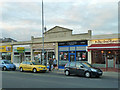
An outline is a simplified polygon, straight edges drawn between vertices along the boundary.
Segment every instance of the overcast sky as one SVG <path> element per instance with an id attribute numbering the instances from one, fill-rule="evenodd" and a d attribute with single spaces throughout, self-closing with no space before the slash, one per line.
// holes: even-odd
<path id="1" fill-rule="evenodd" d="M 104 34 L 118 33 L 118 0 L 44 0 L 44 12 L 45 24 L 48 30 L 54 27 L 55 26 L 59 26 L 74 30 L 73 31 L 73 34 L 85 33 L 89 31 L 87 30 L 91 30 L 93 31 L 92 33 L 93 35 Z M 20 41 L 30 40 L 31 38 L 31 36 L 37 37 L 41 37 L 42 33 L 41 26 L 41 1 L 35 0 L 34 1 L 32 0 L 28 2 L 28 0 L 21 1 L 19 0 L 14 0 L 11 2 L 8 1 L 10 0 L 1 0 L 0 5 L 0 31 L 1 37 L 5 37 L 9 38 L 9 37 L 17 40 Z"/>

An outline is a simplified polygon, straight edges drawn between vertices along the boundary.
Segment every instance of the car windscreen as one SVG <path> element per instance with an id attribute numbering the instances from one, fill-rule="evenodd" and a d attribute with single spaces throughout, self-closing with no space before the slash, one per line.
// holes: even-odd
<path id="1" fill-rule="evenodd" d="M 92 65 L 88 63 L 81 63 L 85 66 L 88 67 L 92 67 Z"/>
<path id="2" fill-rule="evenodd" d="M 9 61 L 2 61 L 6 64 L 13 64 Z"/>
<path id="3" fill-rule="evenodd" d="M 33 65 L 42 65 L 40 63 L 36 62 L 32 62 Z"/>

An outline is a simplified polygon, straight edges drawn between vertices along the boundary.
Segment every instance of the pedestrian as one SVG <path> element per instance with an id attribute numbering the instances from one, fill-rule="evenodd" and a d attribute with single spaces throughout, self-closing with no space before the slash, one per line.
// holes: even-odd
<path id="1" fill-rule="evenodd" d="M 49 71 L 51 71 L 51 66 L 53 65 L 53 61 L 51 57 L 49 60 Z"/>
<path id="2" fill-rule="evenodd" d="M 57 65 L 57 61 L 56 58 L 54 58 L 53 63 L 53 68 L 54 70 Z"/>

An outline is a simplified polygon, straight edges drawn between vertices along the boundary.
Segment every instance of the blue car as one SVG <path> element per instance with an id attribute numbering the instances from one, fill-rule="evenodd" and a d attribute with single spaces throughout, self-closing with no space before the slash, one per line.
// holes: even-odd
<path id="1" fill-rule="evenodd" d="M 15 71 L 16 70 L 16 66 L 12 63 L 11 64 L 10 60 L 0 60 L 0 69 L 1 67 L 2 71 L 11 70 Z"/>

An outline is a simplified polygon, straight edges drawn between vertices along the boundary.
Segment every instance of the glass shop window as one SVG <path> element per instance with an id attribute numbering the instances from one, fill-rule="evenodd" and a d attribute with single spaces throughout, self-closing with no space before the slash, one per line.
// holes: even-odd
<path id="1" fill-rule="evenodd" d="M 59 52 L 59 65 L 61 66 L 65 66 L 65 64 L 69 62 L 68 59 L 68 52 L 67 51 L 65 52 Z"/>
<path id="2" fill-rule="evenodd" d="M 77 51 L 76 54 L 76 61 L 87 61 L 87 52 L 83 51 Z"/>

